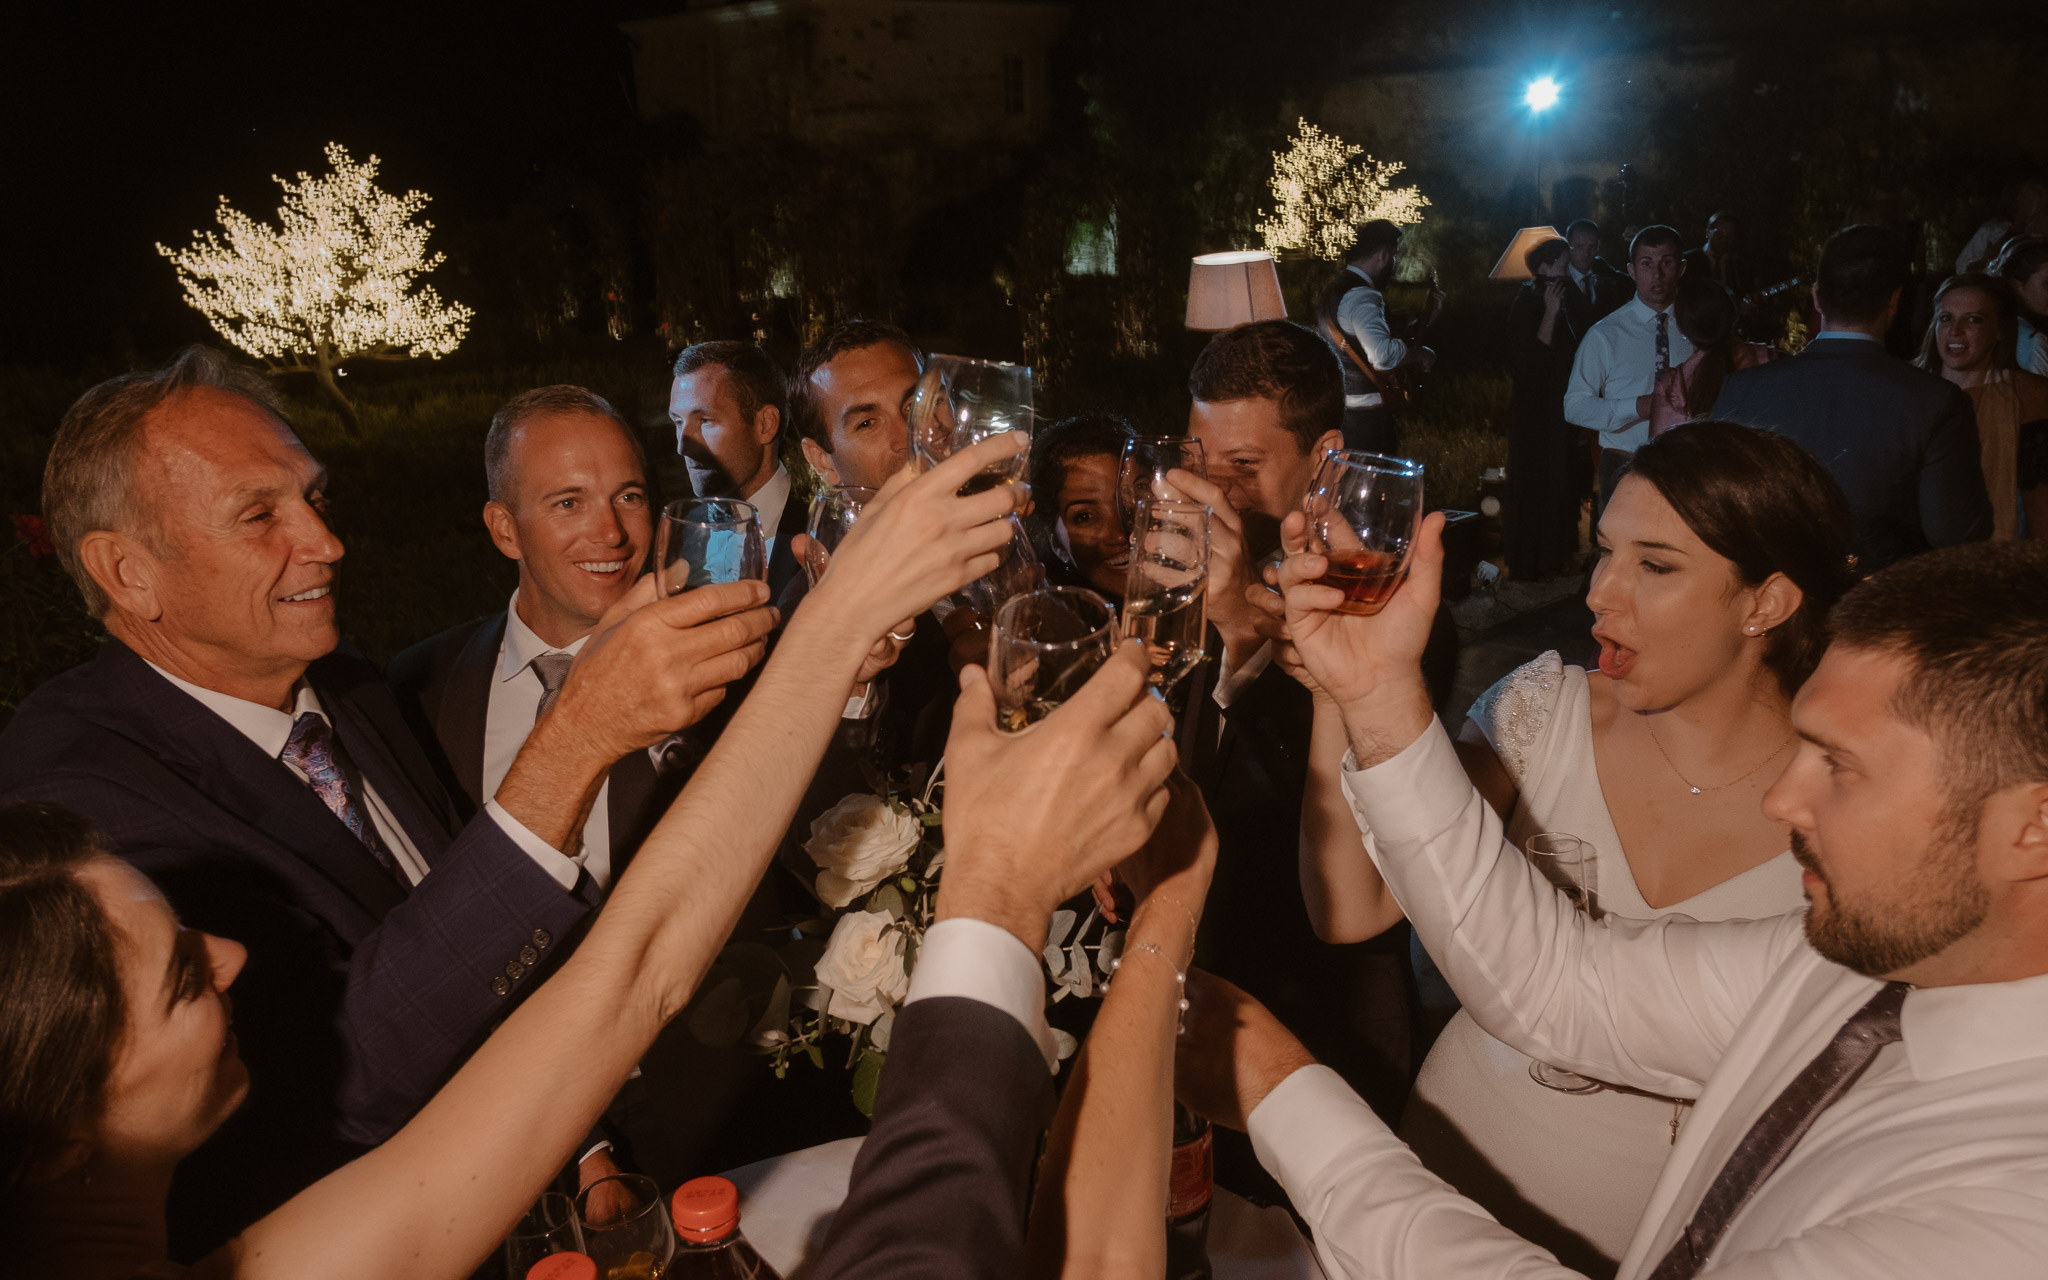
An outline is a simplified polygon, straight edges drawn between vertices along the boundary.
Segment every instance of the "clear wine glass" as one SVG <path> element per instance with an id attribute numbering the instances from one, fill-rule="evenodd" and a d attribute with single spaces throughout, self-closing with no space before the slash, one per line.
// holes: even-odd
<path id="1" fill-rule="evenodd" d="M 657 1280 L 672 1261 L 676 1246 L 671 1221 L 657 1184 L 649 1177 L 623 1173 L 594 1181 L 576 1197 L 575 1207 L 585 1246 L 583 1251 L 592 1258 L 605 1280 Z M 608 1186 L 621 1194 L 628 1208 L 622 1214 L 602 1222 L 591 1220 L 592 1191 Z"/>
<path id="2" fill-rule="evenodd" d="M 505 1271 L 508 1277 L 525 1277 L 529 1269 L 542 1258 L 561 1252 L 582 1252 L 584 1244 L 574 1202 L 567 1196 L 558 1192 L 546 1192 L 521 1218 L 504 1242 Z"/>
<path id="3" fill-rule="evenodd" d="M 1345 450 L 1328 451 L 1303 502 L 1309 520 L 1308 549 L 1329 559 L 1329 568 L 1317 584 L 1340 589 L 1346 597 L 1337 612 L 1359 615 L 1377 614 L 1405 578 L 1408 558 L 1423 511 L 1423 466 L 1413 461 Z"/>
<path id="4" fill-rule="evenodd" d="M 1201 439 L 1181 436 L 1137 436 L 1125 442 L 1120 459 L 1117 498 L 1119 512 L 1127 528 L 1132 525 L 1138 507 L 1148 499 L 1184 500 L 1189 496 L 1172 486 L 1166 475 L 1175 467 L 1208 479 L 1205 453 Z"/>
<path id="5" fill-rule="evenodd" d="M 1031 369 L 1027 366 L 946 355 L 929 356 L 906 413 L 911 447 L 920 470 L 929 469 L 958 451 L 999 434 L 1022 431 L 1028 445 L 1034 422 Z M 1023 480 L 1027 453 L 1023 453 L 987 468 L 963 486 L 963 492 L 975 492 Z"/>
<path id="6" fill-rule="evenodd" d="M 996 611 L 991 631 L 989 672 L 1002 729 L 1018 732 L 1044 718 L 1080 688 L 1113 653 L 1116 642 L 1115 613 L 1106 600 L 1091 590 L 1072 587 L 1043 587 L 1016 596 Z"/>
<path id="7" fill-rule="evenodd" d="M 657 538 L 656 570 L 658 590 L 662 598 L 704 585 L 766 579 L 765 547 L 755 507 L 736 498 L 683 499 L 666 505 Z"/>
<path id="8" fill-rule="evenodd" d="M 1523 849 L 1532 864 L 1579 910 L 1595 918 L 1599 917 L 1596 849 L 1591 844 L 1574 835 L 1560 832 L 1543 832 L 1530 836 Z M 1530 1077 L 1545 1087 L 1560 1092 L 1580 1095 L 1599 1091 L 1603 1086 L 1596 1080 L 1532 1059 L 1529 1068 Z"/>
<path id="9" fill-rule="evenodd" d="M 1131 556 L 1122 611 L 1122 634 L 1145 642 L 1154 668 L 1153 680 L 1167 693 L 1201 661 L 1205 654 L 1206 594 L 1212 513 L 1204 504 L 1181 500 L 1149 499 L 1138 504 L 1131 539 Z"/>
<path id="10" fill-rule="evenodd" d="M 859 486 L 824 485 L 815 493 L 810 507 L 806 528 L 809 544 L 804 566 L 810 584 L 814 587 L 823 575 L 831 557 L 868 503 L 876 497 L 877 489 Z"/>

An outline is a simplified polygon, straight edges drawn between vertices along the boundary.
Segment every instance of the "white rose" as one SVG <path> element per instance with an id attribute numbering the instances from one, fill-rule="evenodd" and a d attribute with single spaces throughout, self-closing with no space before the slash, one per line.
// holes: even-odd
<path id="1" fill-rule="evenodd" d="M 890 929 L 891 918 L 882 912 L 858 912 L 841 916 L 814 970 L 822 993 L 828 993 L 825 1012 L 853 1023 L 868 1024 L 892 1010 L 907 994 L 908 979 L 904 964 L 905 936 L 901 929 Z"/>
<path id="2" fill-rule="evenodd" d="M 875 794 L 850 795 L 813 821 L 805 850 L 820 870 L 814 890 L 825 905 L 842 908 L 906 867 L 922 836 L 922 825 L 914 815 L 899 812 Z"/>

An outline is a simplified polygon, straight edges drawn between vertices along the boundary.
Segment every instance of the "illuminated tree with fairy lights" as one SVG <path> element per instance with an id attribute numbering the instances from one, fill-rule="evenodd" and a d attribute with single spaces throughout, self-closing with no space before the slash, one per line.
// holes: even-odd
<path id="1" fill-rule="evenodd" d="M 174 265 L 187 300 L 229 343 L 264 361 L 273 373 L 310 372 L 339 408 L 351 434 L 359 430 L 354 410 L 334 379 L 346 361 L 439 358 L 457 349 L 475 312 L 461 303 L 447 303 L 419 278 L 440 266 L 446 255 L 425 252 L 433 224 L 417 217 L 430 198 L 417 190 L 395 195 L 377 186 L 378 156 L 359 163 L 337 142 L 324 150 L 332 171 L 316 177 L 300 171 L 295 182 L 272 176 L 285 192 L 275 228 L 233 209 L 223 195 L 217 214 L 222 231 L 195 232 L 192 244 L 181 250 L 155 246 Z"/>
<path id="2" fill-rule="evenodd" d="M 1391 180 L 1406 168 L 1403 163 L 1379 161 L 1334 134 L 1328 134 L 1302 119 L 1287 151 L 1274 153 L 1274 168 L 1268 184 L 1277 206 L 1269 213 L 1263 209 L 1257 226 L 1267 249 L 1277 255 L 1287 252 L 1340 261 L 1352 241 L 1357 226 L 1379 218 L 1405 225 L 1419 223 L 1430 201 L 1413 185 L 1395 188 Z"/>

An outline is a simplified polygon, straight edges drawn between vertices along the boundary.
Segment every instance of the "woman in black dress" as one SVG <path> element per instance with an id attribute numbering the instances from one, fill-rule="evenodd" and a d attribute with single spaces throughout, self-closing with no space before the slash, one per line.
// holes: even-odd
<path id="1" fill-rule="evenodd" d="M 1541 580 L 1571 568 L 1577 551 L 1583 445 L 1577 430 L 1563 417 L 1562 402 L 1579 338 L 1566 302 L 1568 242 L 1554 238 L 1529 249 L 1526 262 L 1534 277 L 1511 303 L 1508 318 L 1513 383 L 1503 540 L 1510 575 L 1518 580 Z"/>

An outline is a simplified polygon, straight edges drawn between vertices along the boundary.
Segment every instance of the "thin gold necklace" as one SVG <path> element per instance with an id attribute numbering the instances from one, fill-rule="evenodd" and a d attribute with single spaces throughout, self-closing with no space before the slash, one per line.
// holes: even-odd
<path id="1" fill-rule="evenodd" d="M 1728 788 L 1741 782 L 1753 775 L 1778 755 L 1797 738 L 1796 729 L 1772 752 L 1743 774 L 1731 781 L 1703 788 L 1687 779 L 1671 759 L 1656 735 L 1653 722 L 1646 719 L 1645 726 L 1652 740 L 1671 772 L 1695 795 L 1699 795 Z"/>

